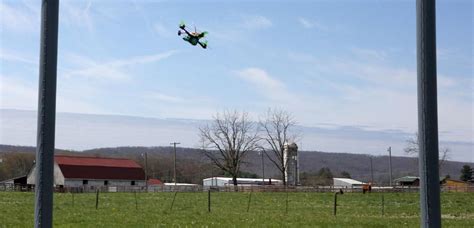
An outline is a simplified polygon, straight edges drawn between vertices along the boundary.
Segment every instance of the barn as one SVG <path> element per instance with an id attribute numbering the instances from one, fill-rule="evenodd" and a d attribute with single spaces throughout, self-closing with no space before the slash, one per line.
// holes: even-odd
<path id="1" fill-rule="evenodd" d="M 73 187 L 92 188 L 106 186 L 146 186 L 145 177 L 145 173 L 141 166 L 131 159 L 95 157 L 57 155 L 54 158 L 54 185 L 57 187 Z M 33 167 L 27 177 L 27 183 L 33 186 L 36 182 L 36 167 Z"/>

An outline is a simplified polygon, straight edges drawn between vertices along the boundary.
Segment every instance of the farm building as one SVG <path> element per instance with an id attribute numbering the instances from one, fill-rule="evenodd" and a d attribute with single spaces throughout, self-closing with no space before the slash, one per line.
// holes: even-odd
<path id="1" fill-rule="evenodd" d="M 345 188 L 360 188 L 366 183 L 363 183 L 363 182 L 348 178 L 333 178 L 333 185 L 334 187 Z"/>
<path id="2" fill-rule="evenodd" d="M 27 184 L 27 176 L 25 175 L 26 176 L 21 176 L 5 180 L 1 181 L 0 180 L 0 184 L 18 185 L 22 186 L 26 186 Z"/>
<path id="3" fill-rule="evenodd" d="M 395 183 L 400 186 L 419 186 L 420 180 L 420 178 L 415 176 L 406 176 L 394 180 Z"/>
<path id="4" fill-rule="evenodd" d="M 141 166 L 134 161 L 129 159 L 113 158 L 87 157 L 56 155 L 54 158 L 54 185 L 57 187 L 91 187 L 91 188 L 103 186 L 145 186 L 145 173 Z M 27 183 L 33 185 L 36 183 L 36 167 L 33 167 L 27 177 Z"/>
<path id="5" fill-rule="evenodd" d="M 248 178 L 237 178 L 238 185 L 260 185 L 264 182 L 265 185 L 281 185 L 283 182 L 280 180 L 276 179 Z M 212 177 L 204 179 L 203 180 L 203 185 L 204 187 L 215 186 L 219 187 L 232 186 L 233 182 L 232 178 L 228 177 Z"/>
<path id="6" fill-rule="evenodd" d="M 461 181 L 459 180 L 455 180 L 447 178 L 444 178 L 440 183 L 444 189 L 444 190 L 448 191 L 463 192 L 473 191 L 474 189 L 474 185 L 473 185 L 468 182 Z"/>

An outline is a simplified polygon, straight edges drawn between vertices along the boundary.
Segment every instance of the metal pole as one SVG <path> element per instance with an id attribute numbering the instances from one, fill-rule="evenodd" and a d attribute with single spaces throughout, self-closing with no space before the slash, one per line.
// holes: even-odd
<path id="1" fill-rule="evenodd" d="M 148 175 L 147 160 L 147 152 L 144 153 L 145 165 L 145 180 L 146 188 L 146 192 L 148 192 Z"/>
<path id="2" fill-rule="evenodd" d="M 54 160 L 56 96 L 57 64 L 58 21 L 59 4 L 59 0 L 42 0 L 41 19 L 40 55 L 39 74 L 39 85 L 37 135 L 36 162 L 35 213 L 35 227 L 52 227 L 53 208 Z"/>
<path id="3" fill-rule="evenodd" d="M 417 56 L 418 102 L 418 126 L 419 158 L 420 188 L 421 227 L 441 227 L 439 172 L 438 165 L 438 129 L 437 106 L 437 78 L 436 55 L 436 35 L 435 0 L 417 0 L 416 5 L 417 19 L 416 23 L 417 27 Z"/>
<path id="4" fill-rule="evenodd" d="M 175 185 L 175 187 L 177 182 L 176 175 L 176 145 L 181 143 L 178 142 L 174 142 L 169 144 L 173 145 L 174 149 L 174 178 L 173 176 Z"/>
<path id="5" fill-rule="evenodd" d="M 265 152 L 261 151 L 261 155 L 262 171 L 262 178 L 263 182 L 262 184 L 264 187 L 265 183 L 265 178 L 264 163 L 264 153 Z"/>
<path id="6" fill-rule="evenodd" d="M 373 186 L 374 181 L 373 168 L 372 156 L 368 157 L 370 158 L 370 162 L 371 176 L 371 183 Z"/>
<path id="7" fill-rule="evenodd" d="M 391 152 L 391 147 L 388 148 L 389 156 L 389 185 L 392 186 L 392 167 Z"/>

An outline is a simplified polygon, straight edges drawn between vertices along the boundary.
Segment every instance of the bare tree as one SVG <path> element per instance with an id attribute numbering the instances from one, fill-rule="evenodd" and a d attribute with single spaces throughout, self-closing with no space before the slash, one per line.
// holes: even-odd
<path id="1" fill-rule="evenodd" d="M 260 120 L 260 125 L 263 132 L 262 138 L 265 144 L 262 147 L 265 153 L 271 162 L 277 167 L 281 174 L 282 179 L 285 186 L 287 185 L 286 180 L 286 169 L 287 165 L 284 156 L 284 147 L 285 143 L 291 142 L 296 140 L 297 136 L 296 134 L 291 134 L 290 129 L 294 127 L 296 124 L 291 114 L 283 110 L 277 109 L 269 109 L 266 114 L 263 120 Z"/>
<path id="2" fill-rule="evenodd" d="M 232 176 L 234 185 L 237 186 L 237 177 L 240 171 L 241 164 L 248 152 L 257 150 L 259 140 L 258 131 L 246 112 L 239 113 L 238 111 L 226 111 L 222 114 L 217 113 L 214 117 L 212 123 L 200 128 L 200 137 L 203 147 L 205 156 L 209 158 L 215 166 L 228 173 Z"/>
<path id="3" fill-rule="evenodd" d="M 407 155 L 411 155 L 418 156 L 419 152 L 419 150 L 418 133 L 415 133 L 415 136 L 406 140 L 406 146 L 404 150 Z M 450 159 L 450 154 L 451 152 L 449 148 L 441 148 L 439 151 L 439 168 L 440 170 L 445 163 L 445 162 Z"/>

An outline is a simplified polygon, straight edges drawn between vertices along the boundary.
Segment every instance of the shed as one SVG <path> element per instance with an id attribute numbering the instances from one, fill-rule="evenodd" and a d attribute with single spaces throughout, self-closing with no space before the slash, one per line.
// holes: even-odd
<path id="1" fill-rule="evenodd" d="M 276 179 L 248 178 L 237 178 L 237 184 L 241 186 L 258 185 L 281 185 L 283 182 L 280 180 Z M 211 177 L 209 178 L 203 179 L 203 186 L 214 186 L 218 187 L 231 186 L 233 185 L 233 179 L 230 177 Z"/>
<path id="2" fill-rule="evenodd" d="M 394 180 L 394 181 L 397 185 L 404 186 L 419 186 L 420 178 L 416 176 L 406 176 Z"/>
<path id="3" fill-rule="evenodd" d="M 360 181 L 349 178 L 333 178 L 333 186 L 336 187 L 351 188 L 355 188 L 362 187 L 365 183 Z"/>

